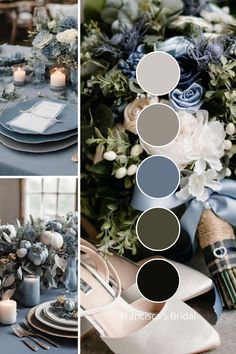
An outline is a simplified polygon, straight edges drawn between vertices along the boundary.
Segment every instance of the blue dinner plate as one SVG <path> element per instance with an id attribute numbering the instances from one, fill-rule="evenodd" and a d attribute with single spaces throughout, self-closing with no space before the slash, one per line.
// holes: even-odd
<path id="1" fill-rule="evenodd" d="M 35 99 L 23 102 L 22 102 L 13 107 L 7 109 L 3 112 L 0 120 L 0 124 L 6 129 L 12 132 L 16 132 L 20 134 L 41 135 L 51 135 L 70 131 L 76 129 L 78 125 L 77 106 L 70 103 L 66 103 L 66 105 L 62 111 L 58 116 L 57 119 L 63 122 L 57 123 L 48 128 L 46 131 L 40 134 L 25 130 L 14 127 L 14 128 L 6 124 L 20 114 L 20 111 L 24 111 L 29 109 L 36 103 L 43 100 L 41 99 Z M 66 102 L 61 102 L 64 104 Z"/>
<path id="2" fill-rule="evenodd" d="M 63 140 L 70 137 L 78 134 L 78 132 L 76 129 L 70 130 L 69 131 L 56 134 L 49 135 L 45 135 L 25 134 L 21 134 L 17 133 L 14 131 L 5 129 L 1 124 L 0 126 L 0 134 L 1 134 L 18 142 L 32 144 L 38 144 L 42 143 L 53 142 Z"/>

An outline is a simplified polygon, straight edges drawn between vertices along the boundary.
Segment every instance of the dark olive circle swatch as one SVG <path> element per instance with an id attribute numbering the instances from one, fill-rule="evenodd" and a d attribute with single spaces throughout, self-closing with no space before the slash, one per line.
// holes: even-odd
<path id="1" fill-rule="evenodd" d="M 161 258 L 157 259 L 159 258 L 146 262 L 138 271 L 136 280 L 138 289 L 142 296 L 148 300 L 154 302 L 164 302 L 170 299 L 175 294 L 178 289 L 180 280 L 178 272 L 171 262 Z"/>
<path id="2" fill-rule="evenodd" d="M 137 222 L 136 228 L 137 236 L 139 240 L 145 247 L 154 251 L 162 251 L 167 249 L 173 246 L 178 239 L 180 232 L 180 224 L 177 217 L 173 212 L 168 209 L 160 208 L 154 208 L 148 210 L 141 214 Z"/>
<path id="3" fill-rule="evenodd" d="M 169 106 L 165 104 L 152 104 L 143 109 L 139 115 L 137 121 L 137 131 L 141 139 L 146 143 L 153 146 L 162 146 L 166 145 L 170 143 L 175 139 L 179 132 L 179 126 L 180 128 L 179 119 L 177 113 Z"/>
<path id="4" fill-rule="evenodd" d="M 180 77 L 180 68 L 178 63 L 174 57 L 169 54 L 165 52 L 160 51 L 156 51 L 148 54 L 143 57 L 140 61 L 137 67 L 136 74 L 137 80 L 142 89 L 146 92 L 153 95 L 165 95 L 172 91 L 178 84 Z"/>
<path id="5" fill-rule="evenodd" d="M 163 198 L 173 194 L 179 185 L 180 175 L 179 169 L 173 161 L 166 157 L 161 155 L 154 155 L 143 160 L 139 167 L 137 171 L 136 177 L 136 181 L 139 188 L 143 193 L 150 197 L 155 198 Z"/>

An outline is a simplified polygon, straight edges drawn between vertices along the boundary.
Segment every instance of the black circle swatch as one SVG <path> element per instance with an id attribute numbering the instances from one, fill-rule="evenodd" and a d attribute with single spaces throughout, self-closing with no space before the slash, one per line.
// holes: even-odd
<path id="1" fill-rule="evenodd" d="M 137 274 L 136 280 L 139 291 L 143 297 L 150 301 L 155 302 L 164 302 L 173 297 L 178 289 L 180 280 L 178 272 L 171 262 L 166 260 L 162 258 L 157 258 L 152 260 L 148 261 L 141 266 Z"/>

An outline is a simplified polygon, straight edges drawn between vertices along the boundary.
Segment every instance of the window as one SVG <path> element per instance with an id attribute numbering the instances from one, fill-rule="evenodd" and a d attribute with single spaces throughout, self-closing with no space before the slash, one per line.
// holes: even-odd
<path id="1" fill-rule="evenodd" d="M 30 214 L 35 218 L 39 218 L 48 217 L 52 218 L 65 215 L 69 211 L 73 211 L 77 210 L 77 178 L 30 178 L 21 181 L 22 187 L 22 215 L 24 219 L 28 219 Z"/>

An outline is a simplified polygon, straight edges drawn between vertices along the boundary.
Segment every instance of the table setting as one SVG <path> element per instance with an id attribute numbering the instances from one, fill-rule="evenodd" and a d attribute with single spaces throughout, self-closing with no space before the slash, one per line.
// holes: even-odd
<path id="1" fill-rule="evenodd" d="M 50 21 L 47 17 L 40 17 L 34 18 L 34 31 L 29 34 L 32 42 L 32 47 L 14 46 L 5 44 L 0 46 L 0 146 L 1 154 L 0 165 L 1 175 L 77 175 L 77 138 L 78 134 L 77 89 L 77 20 L 72 17 Z M 45 42 L 44 33 L 49 37 Z"/>
<path id="2" fill-rule="evenodd" d="M 77 227 L 78 217 L 76 213 L 70 212 L 65 216 L 57 219 L 44 221 L 32 219 L 22 224 L 18 219 L 15 224 L 1 225 L 0 230 L 0 262 L 1 266 L 0 273 L 0 328 L 1 349 L 12 353 L 41 351 L 46 350 L 53 353 L 77 353 L 78 323 L 77 277 Z"/>

